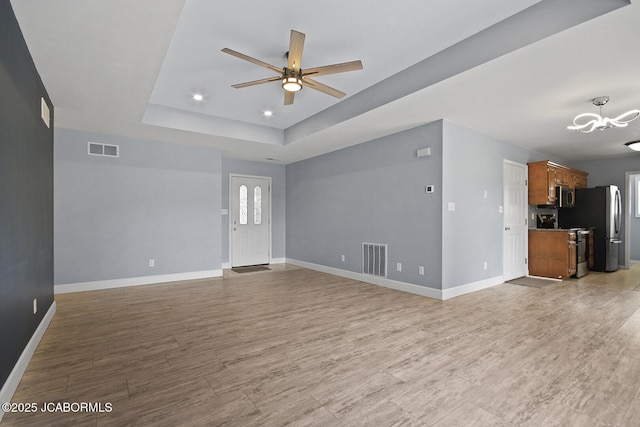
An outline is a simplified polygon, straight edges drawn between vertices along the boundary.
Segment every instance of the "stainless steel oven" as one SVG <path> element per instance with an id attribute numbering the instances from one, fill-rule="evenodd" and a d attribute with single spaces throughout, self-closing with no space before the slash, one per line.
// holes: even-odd
<path id="1" fill-rule="evenodd" d="M 577 267 L 575 277 L 581 277 L 588 274 L 588 265 L 590 245 L 589 240 L 590 235 L 590 231 L 586 229 L 579 228 L 575 229 L 576 233 L 577 259 Z"/>

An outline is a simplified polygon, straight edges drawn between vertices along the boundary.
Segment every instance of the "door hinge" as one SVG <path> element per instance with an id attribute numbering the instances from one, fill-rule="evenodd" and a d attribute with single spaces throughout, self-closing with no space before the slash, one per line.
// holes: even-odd
<path id="1" fill-rule="evenodd" d="M 528 185 L 528 181 L 526 178 L 524 181 L 524 185 L 527 186 Z"/>
<path id="2" fill-rule="evenodd" d="M 528 263 L 528 259 L 529 258 L 525 257 L 524 260 L 525 265 L 529 264 Z"/>
<path id="3" fill-rule="evenodd" d="M 524 225 L 528 225 L 528 219 L 524 219 Z"/>

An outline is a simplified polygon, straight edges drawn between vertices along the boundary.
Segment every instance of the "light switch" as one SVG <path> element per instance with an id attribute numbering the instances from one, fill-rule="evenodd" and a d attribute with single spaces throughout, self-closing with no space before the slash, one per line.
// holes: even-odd
<path id="1" fill-rule="evenodd" d="M 423 157 L 430 156 L 431 154 L 431 148 L 429 147 L 425 147 L 427 148 L 418 149 L 416 152 L 417 157 Z"/>
<path id="2" fill-rule="evenodd" d="M 448 202 L 448 211 L 455 211 L 455 203 L 453 202 Z"/>

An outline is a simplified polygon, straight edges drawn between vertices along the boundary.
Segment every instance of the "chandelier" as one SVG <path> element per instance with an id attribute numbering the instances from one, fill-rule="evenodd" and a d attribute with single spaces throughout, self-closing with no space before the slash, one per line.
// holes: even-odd
<path id="1" fill-rule="evenodd" d="M 600 108 L 600 114 L 590 113 L 585 113 L 577 115 L 573 120 L 573 126 L 567 126 L 567 129 L 584 133 L 589 133 L 598 130 L 602 131 L 609 128 L 616 127 L 625 127 L 629 125 L 627 124 L 640 116 L 640 110 L 636 109 L 628 111 L 614 118 L 602 117 L 602 106 L 609 102 L 609 96 L 603 96 L 592 99 L 592 103 L 596 106 Z"/>

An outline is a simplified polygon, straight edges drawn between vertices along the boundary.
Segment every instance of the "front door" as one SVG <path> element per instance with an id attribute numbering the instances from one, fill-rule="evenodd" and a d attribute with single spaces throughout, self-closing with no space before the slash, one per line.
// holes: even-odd
<path id="1" fill-rule="evenodd" d="M 263 264 L 268 264 L 270 260 L 270 178 L 239 176 L 231 175 L 230 199 L 231 213 L 230 217 L 231 249 L 231 266 L 234 267 Z"/>
<path id="2" fill-rule="evenodd" d="M 525 183 L 527 179 L 527 166 L 505 160 L 503 167 L 503 197 L 504 207 L 503 255 L 503 277 L 506 281 L 527 275 L 526 259 L 527 255 L 527 187 Z"/>

